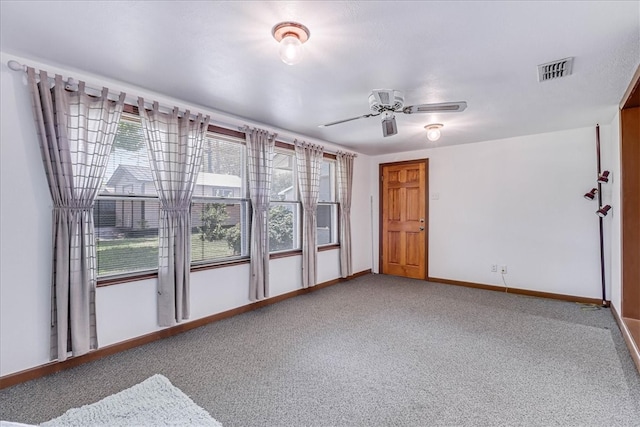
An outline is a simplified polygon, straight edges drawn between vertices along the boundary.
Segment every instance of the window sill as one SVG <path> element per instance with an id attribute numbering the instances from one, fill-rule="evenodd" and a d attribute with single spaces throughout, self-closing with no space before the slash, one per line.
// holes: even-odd
<path id="1" fill-rule="evenodd" d="M 158 272 L 156 271 L 151 272 L 147 271 L 136 274 L 121 276 L 108 277 L 103 279 L 98 279 L 97 283 L 97 287 L 102 287 L 150 279 L 154 279 L 158 277 Z M 198 265 L 192 265 L 190 271 L 195 272 L 246 264 L 250 262 L 249 258 L 244 258 L 236 260 L 215 263 Z M 293 251 L 288 251 L 270 254 L 270 259 L 277 259 L 302 255 L 302 250 L 291 250 Z M 322 252 L 341 248 L 339 244 L 332 245 L 321 246 L 317 248 L 318 252 Z"/>
<path id="2" fill-rule="evenodd" d="M 152 272 L 145 272 L 122 276 L 107 277 L 107 278 L 97 280 L 97 287 L 104 287 L 119 284 L 150 279 L 157 278 L 158 274 L 157 270 Z"/>
<path id="3" fill-rule="evenodd" d="M 147 272 L 136 273 L 124 276 L 107 277 L 102 279 L 98 279 L 97 287 L 102 287 L 138 281 L 157 278 L 158 274 L 157 270 L 151 272 L 147 271 Z M 249 263 L 250 262 L 249 258 L 243 258 L 230 261 L 197 265 L 192 265 L 190 271 L 193 272 L 221 268 Z"/>
<path id="4" fill-rule="evenodd" d="M 193 272 L 222 268 L 232 266 L 246 264 L 250 263 L 250 259 L 247 257 L 245 258 L 232 260 L 228 261 L 224 261 L 216 263 L 208 263 L 192 265 L 190 271 Z"/>
<path id="5" fill-rule="evenodd" d="M 289 257 L 293 256 L 302 255 L 302 251 L 301 249 L 287 251 L 275 253 L 270 254 L 270 259 L 275 259 Z M 331 244 L 329 245 L 317 246 L 317 251 L 320 252 L 337 249 L 341 248 L 339 244 Z"/>
<path id="6" fill-rule="evenodd" d="M 340 248 L 340 244 L 333 244 L 329 245 L 319 246 L 317 249 L 318 252 L 321 252 L 330 250 L 339 249 Z"/>
<path id="7" fill-rule="evenodd" d="M 276 259 L 290 257 L 299 255 L 303 254 L 301 250 L 297 249 L 298 250 L 284 251 L 285 252 L 272 253 L 270 254 L 269 259 Z"/>

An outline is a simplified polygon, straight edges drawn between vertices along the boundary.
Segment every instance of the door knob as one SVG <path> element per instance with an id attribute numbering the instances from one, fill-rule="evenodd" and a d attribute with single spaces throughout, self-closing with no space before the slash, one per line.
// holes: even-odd
<path id="1" fill-rule="evenodd" d="M 420 227 L 419 228 L 420 231 L 424 231 L 424 227 L 422 226 Z"/>

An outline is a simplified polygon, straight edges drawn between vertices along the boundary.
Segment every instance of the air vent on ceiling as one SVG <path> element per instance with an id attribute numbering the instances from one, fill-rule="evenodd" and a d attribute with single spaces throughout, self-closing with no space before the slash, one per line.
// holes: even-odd
<path id="1" fill-rule="evenodd" d="M 570 57 L 544 64 L 538 65 L 538 78 L 539 82 L 541 82 L 549 80 L 567 76 L 572 73 L 572 69 L 573 57 Z"/>

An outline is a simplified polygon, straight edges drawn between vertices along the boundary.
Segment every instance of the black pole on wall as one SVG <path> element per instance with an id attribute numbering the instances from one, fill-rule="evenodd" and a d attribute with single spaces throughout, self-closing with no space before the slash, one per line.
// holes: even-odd
<path id="1" fill-rule="evenodd" d="M 602 306 L 604 307 L 608 306 L 606 298 L 605 273 L 604 241 L 603 221 L 603 217 L 599 216 L 599 227 L 600 249 L 601 280 L 602 294 Z M 602 172 L 601 167 L 600 138 L 599 125 L 596 125 L 596 140 L 597 162 L 597 175 L 599 178 Z M 599 180 L 597 184 L 598 206 L 602 207 L 602 185 Z"/>

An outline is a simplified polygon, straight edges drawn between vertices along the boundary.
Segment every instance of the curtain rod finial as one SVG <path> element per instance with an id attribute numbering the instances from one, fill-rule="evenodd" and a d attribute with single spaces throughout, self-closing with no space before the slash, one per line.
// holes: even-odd
<path id="1" fill-rule="evenodd" d="M 26 71 L 26 66 L 21 64 L 18 62 L 14 60 L 10 60 L 7 64 L 10 69 L 14 71 Z"/>

